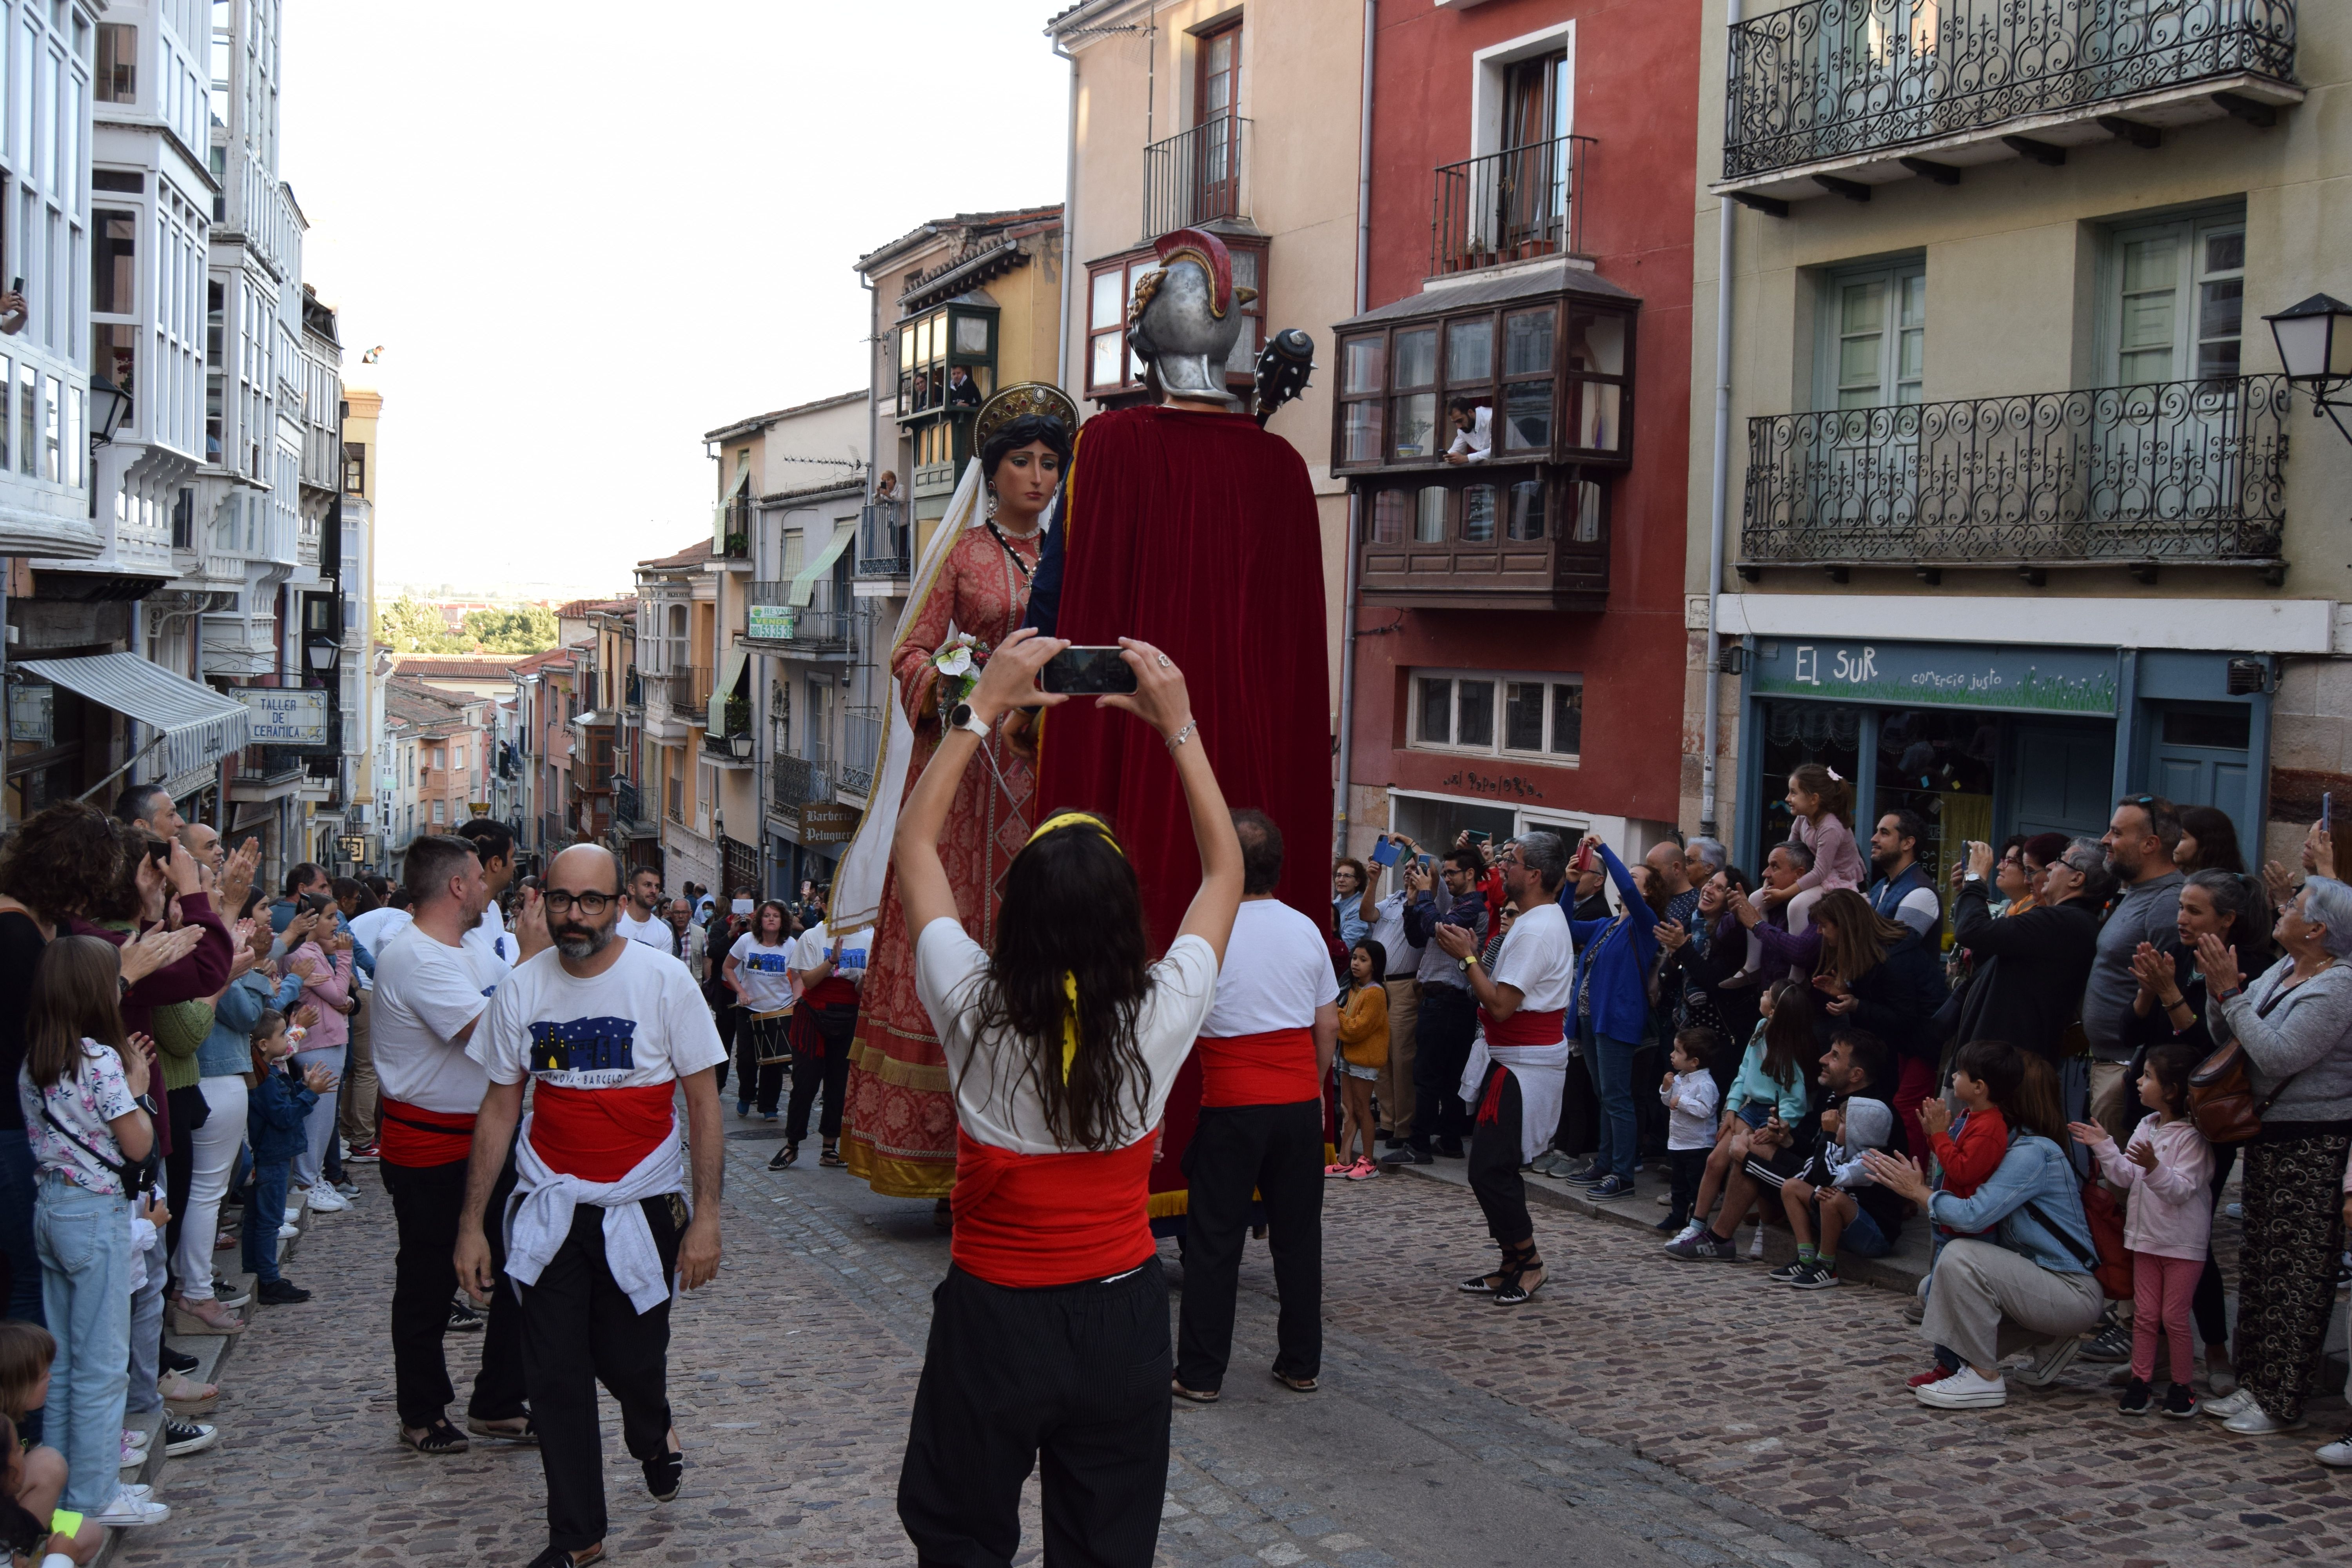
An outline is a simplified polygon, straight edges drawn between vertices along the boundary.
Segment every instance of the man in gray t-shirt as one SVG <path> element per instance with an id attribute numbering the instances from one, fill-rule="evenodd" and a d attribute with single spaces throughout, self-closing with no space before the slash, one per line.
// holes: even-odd
<path id="1" fill-rule="evenodd" d="M 2133 1092 L 2127 1066 L 2134 1050 L 2128 1037 L 2137 984 L 2130 965 L 2137 947 L 2145 942 L 2169 954 L 2179 948 L 2176 922 L 2184 878 L 2170 858 L 2182 832 L 2173 804 L 2160 796 L 2133 795 L 2118 803 L 2102 841 L 2105 868 L 2124 887 L 2101 928 L 2083 1003 L 2083 1025 L 2094 1056 L 2089 1082 L 2090 1114 L 2123 1145 L 2143 1115 Z"/>

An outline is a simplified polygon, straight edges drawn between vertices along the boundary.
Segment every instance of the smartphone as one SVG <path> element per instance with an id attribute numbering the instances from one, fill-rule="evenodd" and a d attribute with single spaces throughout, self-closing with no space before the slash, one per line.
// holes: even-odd
<path id="1" fill-rule="evenodd" d="M 1370 855 L 1372 864 L 1384 868 L 1394 866 L 1400 857 L 1400 851 L 1393 840 L 1383 837 L 1374 847 Z"/>
<path id="2" fill-rule="evenodd" d="M 1418 864 L 1421 869 L 1426 872 L 1433 867 L 1433 856 L 1423 854 L 1418 858 Z"/>
<path id="3" fill-rule="evenodd" d="M 2332 834 L 2332 792 L 2323 792 L 2323 808 L 2321 821 L 2321 827 L 2323 831 Z"/>
<path id="4" fill-rule="evenodd" d="M 1115 646 L 1073 646 L 1052 657 L 1042 668 L 1040 685 L 1048 693 L 1079 695 L 1136 692 L 1137 676 L 1122 657 L 1122 650 Z"/>
<path id="5" fill-rule="evenodd" d="M 19 276 L 13 279 L 10 291 L 21 295 L 24 288 L 24 279 Z"/>
<path id="6" fill-rule="evenodd" d="M 1486 830 L 1470 829 L 1465 831 L 1467 839 L 1473 844 L 1487 844 L 1492 842 L 1492 834 Z"/>
<path id="7" fill-rule="evenodd" d="M 147 857 L 160 865 L 167 865 L 171 858 L 172 841 L 167 839 L 152 838 L 146 842 L 145 850 Z"/>
<path id="8" fill-rule="evenodd" d="M 319 893 L 310 893 L 302 896 L 301 902 L 304 907 L 314 911 L 322 911 L 329 908 L 334 901 L 330 894 Z"/>

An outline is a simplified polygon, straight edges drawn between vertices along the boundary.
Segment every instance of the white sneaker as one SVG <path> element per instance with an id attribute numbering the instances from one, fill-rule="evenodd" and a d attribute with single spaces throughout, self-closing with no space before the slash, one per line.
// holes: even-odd
<path id="1" fill-rule="evenodd" d="M 2247 1408 L 2224 1421 L 2224 1430 L 2240 1435 L 2268 1435 L 2290 1432 L 2299 1429 L 2306 1424 L 2305 1418 L 2299 1416 L 2290 1421 L 2271 1415 L 2257 1405 L 2250 1403 Z"/>
<path id="2" fill-rule="evenodd" d="M 2020 1380 L 2030 1386 L 2045 1387 L 2056 1380 L 2076 1358 L 2084 1347 L 2084 1342 L 2077 1336 L 2069 1334 L 2046 1342 L 2034 1355 L 2031 1363 L 2019 1373 Z"/>
<path id="3" fill-rule="evenodd" d="M 2347 1430 L 2345 1434 L 2315 1450 L 2315 1457 L 2322 1465 L 2336 1468 L 2352 1468 L 2352 1430 Z"/>
<path id="4" fill-rule="evenodd" d="M 306 1196 L 306 1205 L 318 1213 L 333 1213 L 347 1210 L 352 1205 L 329 1184 L 322 1182 L 308 1190 Z"/>
<path id="5" fill-rule="evenodd" d="M 1764 1237 L 1765 1227 L 1759 1223 L 1754 1233 L 1748 1256 L 1750 1261 L 1757 1261 L 1762 1259 L 1765 1254 L 1764 1247 Z"/>
<path id="6" fill-rule="evenodd" d="M 121 1441 L 124 1447 L 129 1449 L 142 1450 L 147 1447 L 151 1439 L 151 1435 L 143 1429 L 123 1428 L 121 1434 Z"/>
<path id="7" fill-rule="evenodd" d="M 1947 1378 L 1920 1386 L 1914 1391 L 1920 1403 L 1938 1408 L 1967 1409 L 1997 1407 L 2006 1404 L 2006 1383 L 2000 1377 L 1986 1379 L 1970 1367 L 1964 1366 Z"/>
<path id="8" fill-rule="evenodd" d="M 171 1517 L 170 1506 L 144 1498 L 132 1496 L 127 1489 L 119 1489 L 105 1510 L 90 1517 L 93 1523 L 114 1528 L 133 1528 L 163 1523 Z"/>
<path id="9" fill-rule="evenodd" d="M 279 1239 L 291 1239 L 299 1235 L 299 1226 L 291 1221 L 281 1224 L 278 1235 Z"/>
<path id="10" fill-rule="evenodd" d="M 2251 1392 L 2242 1388 L 2226 1396 L 2206 1400 L 2200 1404 L 2200 1408 L 2205 1414 L 2225 1421 L 2256 1406 Z"/>

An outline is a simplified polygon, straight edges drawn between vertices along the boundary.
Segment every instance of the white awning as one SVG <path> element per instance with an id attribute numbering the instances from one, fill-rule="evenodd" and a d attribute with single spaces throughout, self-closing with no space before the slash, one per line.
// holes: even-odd
<path id="1" fill-rule="evenodd" d="M 788 594 L 788 604 L 797 606 L 806 606 L 811 601 L 814 586 L 818 578 L 827 574 L 859 531 L 856 520 L 837 520 L 834 535 L 821 551 L 793 578 Z"/>
<path id="2" fill-rule="evenodd" d="M 173 673 L 136 654 L 122 652 L 84 657 L 18 661 L 10 668 L 26 677 L 51 681 L 115 711 L 163 732 L 166 738 L 158 749 L 167 774 L 181 774 L 207 765 L 246 743 L 250 724 L 245 706 L 206 687 Z"/>

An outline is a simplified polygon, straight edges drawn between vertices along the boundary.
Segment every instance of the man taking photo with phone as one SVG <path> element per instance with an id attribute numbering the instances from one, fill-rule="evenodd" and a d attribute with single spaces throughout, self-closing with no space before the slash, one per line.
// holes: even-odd
<path id="1" fill-rule="evenodd" d="M 1413 1080 L 1415 1106 L 1412 1130 L 1403 1147 L 1386 1152 L 1382 1164 L 1431 1164 L 1433 1153 L 1462 1159 L 1471 1122 L 1459 1086 L 1476 1028 L 1475 1010 L 1462 962 L 1445 953 L 1433 941 L 1437 926 L 1451 925 L 1473 931 L 1482 948 L 1487 927 L 1487 906 L 1479 885 L 1485 871 L 1484 857 L 1465 843 L 1448 851 L 1441 867 L 1433 868 L 1425 856 L 1404 874 L 1408 899 L 1403 922 L 1407 940 L 1423 950 L 1416 974 L 1420 994 Z"/>

